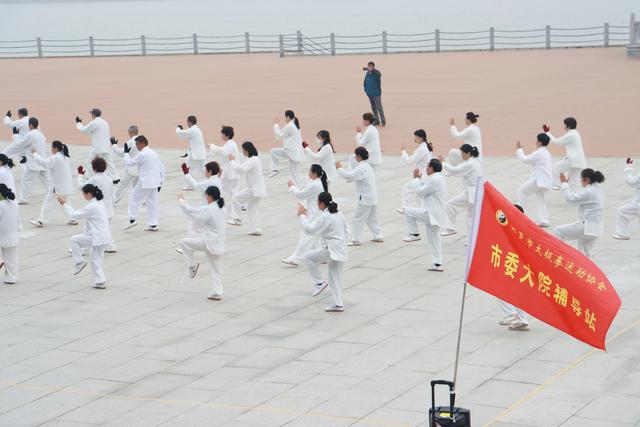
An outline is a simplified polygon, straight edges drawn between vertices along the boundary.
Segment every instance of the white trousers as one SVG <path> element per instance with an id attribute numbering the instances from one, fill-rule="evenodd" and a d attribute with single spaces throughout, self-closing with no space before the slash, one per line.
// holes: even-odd
<path id="1" fill-rule="evenodd" d="M 135 220 L 136 218 L 142 203 L 145 202 L 147 207 L 148 225 L 158 225 L 159 214 L 158 213 L 159 206 L 158 205 L 159 194 L 156 188 L 146 189 L 142 188 L 141 182 L 139 181 L 134 188 L 129 198 L 128 211 L 129 220 Z"/>
<path id="2" fill-rule="evenodd" d="M 17 245 L 12 247 L 0 247 L 0 259 L 4 264 L 4 281 L 13 283 L 17 282 L 18 278 L 19 264 L 18 249 Z"/>
<path id="3" fill-rule="evenodd" d="M 568 174 L 569 184 L 574 190 L 581 188 L 581 180 L 580 176 L 582 168 L 575 168 L 571 167 L 570 158 L 565 156 L 561 159 L 553 164 L 553 174 L 552 172 L 553 185 L 559 187 L 561 183 L 559 179 L 560 172 Z"/>
<path id="4" fill-rule="evenodd" d="M 549 216 L 547 206 L 547 197 L 548 189 L 538 187 L 536 179 L 532 177 L 519 186 L 517 193 L 517 204 L 523 207 L 528 216 L 534 220 L 537 224 L 549 224 Z M 527 203 L 531 197 L 533 200 L 532 209 L 528 209 Z"/>
<path id="5" fill-rule="evenodd" d="M 261 198 L 254 196 L 252 188 L 245 188 L 237 193 L 234 198 L 234 200 L 238 205 L 247 204 L 247 212 L 252 229 L 252 231 L 256 232 L 260 232 L 262 231 L 260 223 L 260 215 L 258 210 L 258 206 Z"/>
<path id="6" fill-rule="evenodd" d="M 432 255 L 432 263 L 442 265 L 443 263 L 441 238 L 440 233 L 440 226 L 436 225 L 432 225 L 430 221 L 429 212 L 421 208 L 405 208 L 404 212 L 407 228 L 407 234 L 412 235 L 419 234 L 418 221 L 426 225 L 426 233 L 427 243 L 430 248 Z"/>
<path id="7" fill-rule="evenodd" d="M 318 248 L 319 246 L 320 240 L 319 236 L 315 235 L 310 235 L 301 230 L 299 237 L 297 245 L 293 253 L 289 258 L 291 260 L 299 263 L 303 261 L 305 254 Z"/>
<path id="8" fill-rule="evenodd" d="M 205 160 L 203 159 L 199 160 L 193 159 L 189 156 L 187 163 L 189 167 L 189 172 L 196 181 L 204 177 L 204 168 Z M 187 183 L 185 188 L 189 188 L 193 189 L 193 186 Z"/>
<path id="9" fill-rule="evenodd" d="M 301 182 L 298 169 L 300 162 L 294 161 L 291 160 L 284 149 L 285 148 L 273 148 L 270 153 L 271 166 L 271 170 L 279 170 L 279 162 L 287 160 L 289 164 L 290 178 L 295 182 L 296 186 L 300 186 Z"/>
<path id="10" fill-rule="evenodd" d="M 93 171 L 90 165 L 92 160 L 97 157 L 103 158 L 107 164 L 107 168 L 105 172 L 113 181 L 120 179 L 116 166 L 113 160 L 112 152 L 96 153 L 91 151 L 88 158 L 89 167 L 87 167 L 87 174 L 92 176 Z"/>
<path id="11" fill-rule="evenodd" d="M 203 251 L 207 259 L 212 280 L 212 284 L 211 295 L 217 295 L 222 296 L 223 292 L 223 284 L 222 280 L 223 268 L 223 255 L 216 255 L 209 252 L 203 239 L 195 237 L 189 237 L 181 240 L 180 244 L 187 267 L 194 267 L 196 263 L 194 251 Z"/>
<path id="12" fill-rule="evenodd" d="M 629 228 L 629 224 L 631 220 L 636 219 L 640 216 L 640 200 L 635 199 L 621 206 L 617 209 L 616 234 L 623 237 L 630 237 L 631 233 Z"/>
<path id="13" fill-rule="evenodd" d="M 94 281 L 95 284 L 107 282 L 102 268 L 102 264 L 105 248 L 106 250 L 107 245 L 92 246 L 92 237 L 87 234 L 77 234 L 70 237 L 72 255 L 76 264 L 84 262 L 85 258 L 84 254 L 86 250 L 91 249 L 91 265 Z"/>
<path id="14" fill-rule="evenodd" d="M 328 281 L 331 291 L 334 304 L 338 306 L 343 306 L 341 295 L 342 282 L 341 281 L 343 266 L 343 262 L 336 261 L 331 258 L 328 248 L 320 248 L 304 254 L 304 259 L 312 280 L 314 286 L 323 282 L 319 269 L 320 264 L 324 262 L 328 262 Z"/>
<path id="15" fill-rule="evenodd" d="M 515 315 L 525 324 L 529 325 L 529 315 L 522 310 L 502 300 L 499 300 L 499 305 L 505 315 L 506 316 Z"/>
<path id="16" fill-rule="evenodd" d="M 50 223 L 56 211 L 59 210 L 64 211 L 58 202 L 56 197 L 60 197 L 67 200 L 68 195 L 55 194 L 51 192 L 48 192 L 42 204 L 41 209 L 40 218 L 45 224 Z"/>
<path id="17" fill-rule="evenodd" d="M 29 197 L 32 195 L 33 187 L 38 179 L 44 187 L 48 192 L 49 186 L 49 179 L 48 170 L 40 171 L 24 168 L 23 175 L 22 175 L 20 192 L 19 201 L 28 201 Z"/>
<path id="18" fill-rule="evenodd" d="M 239 220 L 241 208 L 239 204 L 235 199 L 235 195 L 239 192 L 239 179 L 229 179 L 225 178 L 224 172 L 221 178 L 223 192 L 223 196 L 225 199 L 225 210 L 228 218 L 235 220 Z"/>
<path id="19" fill-rule="evenodd" d="M 473 211 L 473 203 L 469 202 L 469 198 L 467 190 L 465 190 L 448 201 L 446 206 L 448 221 L 447 229 L 453 230 L 457 230 L 456 225 L 456 217 L 461 212 L 466 211 L 467 217 L 466 222 L 468 235 L 470 233 Z"/>
<path id="20" fill-rule="evenodd" d="M 353 241 L 362 242 L 362 233 L 365 223 L 366 223 L 373 235 L 374 239 L 382 238 L 382 231 L 378 221 L 377 206 L 365 206 L 358 203 L 352 217 L 352 227 L 351 232 Z"/>
<path id="21" fill-rule="evenodd" d="M 575 223 L 557 226 L 554 231 L 557 237 L 565 241 L 576 241 L 578 250 L 588 257 L 591 257 L 591 251 L 597 239 L 597 236 L 585 235 L 584 231 L 585 227 L 584 223 L 577 222 Z"/>
<path id="22" fill-rule="evenodd" d="M 138 181 L 138 176 L 130 174 L 125 170 L 119 182 L 116 186 L 114 190 L 113 201 L 115 205 L 123 198 L 130 187 L 135 187 Z"/>

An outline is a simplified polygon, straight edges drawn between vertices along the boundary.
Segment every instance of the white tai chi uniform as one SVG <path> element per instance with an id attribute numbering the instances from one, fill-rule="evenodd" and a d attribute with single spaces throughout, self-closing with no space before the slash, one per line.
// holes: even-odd
<path id="1" fill-rule="evenodd" d="M 561 190 L 562 194 L 569 203 L 578 204 L 578 217 L 577 221 L 571 224 L 561 225 L 555 228 L 555 233 L 558 238 L 567 241 L 577 241 L 579 250 L 587 256 L 591 257 L 591 251 L 595 243 L 598 236 L 602 235 L 604 226 L 604 212 L 605 196 L 598 184 L 594 183 L 575 191 L 570 187 L 568 183 L 561 183 Z"/>
<path id="2" fill-rule="evenodd" d="M 226 227 L 224 210 L 218 206 L 217 202 L 198 207 L 192 207 L 181 198 L 180 205 L 182 210 L 187 217 L 191 219 L 195 226 L 200 232 L 199 236 L 190 236 L 182 239 L 180 244 L 187 267 L 195 267 L 197 263 L 194 256 L 194 251 L 203 251 L 207 257 L 210 273 L 212 277 L 212 283 L 211 296 L 222 296 L 223 292 L 223 284 L 222 280 L 223 268 L 223 257 L 225 250 Z"/>
<path id="3" fill-rule="evenodd" d="M 61 197 L 66 200 L 68 196 L 74 193 L 73 179 L 70 166 L 70 159 L 61 152 L 58 152 L 46 158 L 41 157 L 37 152 L 33 154 L 27 153 L 36 162 L 47 169 L 49 174 L 49 189 L 41 207 L 40 220 L 45 224 L 50 223 L 54 213 L 59 205 L 55 197 Z"/>
<path id="4" fill-rule="evenodd" d="M 323 144 L 317 152 L 314 152 L 308 145 L 305 149 L 306 154 L 311 158 L 312 162 L 320 165 L 325 172 L 329 181 L 334 181 L 337 177 L 337 171 L 335 165 L 336 160 L 332 146 L 329 144 Z"/>
<path id="5" fill-rule="evenodd" d="M 18 135 L 21 139 L 26 135 L 29 130 L 29 126 L 28 124 L 29 120 L 28 116 L 23 117 L 16 120 L 11 120 L 11 118 L 6 115 L 3 119 L 3 123 L 7 128 L 12 129 L 15 127 L 18 131 Z"/>
<path id="6" fill-rule="evenodd" d="M 356 146 L 362 146 L 366 148 L 369 154 L 368 162 L 375 172 L 383 163 L 380 138 L 378 130 L 373 124 L 366 127 L 362 133 L 358 132 L 355 137 Z M 351 167 L 354 168 L 356 162 L 355 155 L 351 155 L 350 159 Z"/>
<path id="7" fill-rule="evenodd" d="M 331 289 L 334 304 L 339 307 L 343 307 L 341 295 L 342 283 L 341 278 L 344 263 L 348 261 L 347 239 L 349 234 L 347 223 L 341 212 L 331 214 L 327 208 L 321 212 L 312 221 L 304 215 L 299 215 L 299 221 L 303 230 L 307 235 L 320 235 L 320 247 L 305 254 L 304 259 L 314 286 L 321 284 L 323 280 L 319 270 L 319 265 L 324 262 L 328 262 L 328 282 Z"/>
<path id="8" fill-rule="evenodd" d="M 240 160 L 240 155 L 236 142 L 232 139 L 228 139 L 223 146 L 218 146 L 214 144 L 209 145 L 211 154 L 220 154 L 222 158 L 222 173 L 221 178 L 223 195 L 225 199 L 225 209 L 228 217 L 234 220 L 240 220 L 240 207 L 234 199 L 235 194 L 239 191 L 239 181 L 240 177 L 237 171 L 230 167 L 230 162 L 228 158 L 230 154 L 236 159 Z"/>
<path id="9" fill-rule="evenodd" d="M 304 161 L 304 150 L 302 144 L 302 139 L 300 131 L 295 124 L 294 120 L 290 120 L 282 129 L 276 122 L 273 127 L 275 139 L 283 141 L 283 146 L 278 148 L 271 149 L 271 170 L 275 171 L 279 169 L 279 161 L 288 160 L 291 178 L 297 186 L 301 184 L 298 168 L 300 163 Z"/>
<path id="10" fill-rule="evenodd" d="M 105 206 L 107 212 L 110 226 L 114 212 L 114 186 L 110 177 L 104 172 L 96 172 L 93 176 L 89 177 L 85 175 L 77 175 L 77 184 L 80 189 L 87 184 L 91 184 L 99 188 L 103 194 L 103 198 L 101 201 Z M 116 250 L 115 242 L 112 242 L 106 249 L 106 251 L 111 251 L 115 252 Z"/>
<path id="11" fill-rule="evenodd" d="M 4 282 L 8 284 L 17 283 L 19 267 L 18 250 L 19 239 L 18 232 L 20 228 L 19 211 L 19 206 L 15 201 L 4 199 L 0 201 L 0 261 L 4 263 Z"/>
<path id="12" fill-rule="evenodd" d="M 147 207 L 148 223 L 149 226 L 158 226 L 159 214 L 159 190 L 163 183 L 165 176 L 165 171 L 163 166 L 157 153 L 148 147 L 144 147 L 135 158 L 131 158 L 128 153 L 124 155 L 124 161 L 127 166 L 138 166 L 139 179 L 129 198 L 128 211 L 129 220 L 135 220 L 139 211 L 141 205 L 144 201 Z"/>
<path id="13" fill-rule="evenodd" d="M 211 186 L 217 186 L 222 194 L 223 190 L 221 180 L 216 174 L 201 181 L 196 181 L 190 174 L 186 174 L 185 179 L 190 186 L 201 195 L 201 205 L 204 206 L 208 205 L 208 200 L 205 191 Z M 190 222 L 187 228 L 187 235 L 190 237 L 196 237 L 200 235 L 202 231 L 195 222 Z"/>
<path id="14" fill-rule="evenodd" d="M 289 188 L 289 192 L 299 201 L 303 201 L 308 211 L 307 214 L 308 219 L 312 221 L 319 213 L 317 203 L 318 199 L 318 195 L 324 191 L 322 184 L 321 179 L 317 178 L 309 181 L 303 189 L 298 189 L 295 185 Z M 300 233 L 298 242 L 293 254 L 287 260 L 297 263 L 302 262 L 306 253 L 314 249 L 318 246 L 319 238 L 315 235 L 309 235 L 302 230 Z"/>
<path id="15" fill-rule="evenodd" d="M 374 240 L 383 239 L 382 232 L 379 224 L 377 211 L 378 197 L 375 172 L 368 162 L 364 160 L 357 163 L 356 167 L 349 170 L 342 168 L 338 169 L 338 173 L 348 182 L 355 182 L 355 188 L 357 204 L 352 217 L 352 241 L 357 242 L 362 242 L 362 232 L 364 224 L 367 224 L 373 235 Z"/>
<path id="16" fill-rule="evenodd" d="M 467 216 L 466 222 L 468 236 L 470 231 L 478 176 L 482 176 L 482 167 L 478 158 L 472 157 L 455 166 L 451 165 L 447 162 L 443 163 L 443 168 L 445 172 L 452 176 L 461 176 L 463 181 L 463 191 L 459 194 L 451 199 L 447 203 L 447 212 L 448 220 L 447 229 L 453 231 L 457 230 L 455 223 L 456 217 L 461 211 L 466 210 Z"/>
<path id="17" fill-rule="evenodd" d="M 105 249 L 112 243 L 112 239 L 106 206 L 102 202 L 93 197 L 84 208 L 76 210 L 68 203 L 63 204 L 66 215 L 74 220 L 86 219 L 85 233 L 73 235 L 70 239 L 72 255 L 77 266 L 85 261 L 85 251 L 91 248 L 91 265 L 95 284 L 102 284 L 106 282 L 106 278 L 102 267 L 102 263 Z"/>
<path id="18" fill-rule="evenodd" d="M 549 217 L 547 205 L 547 194 L 552 185 L 552 157 L 547 147 L 542 146 L 529 155 L 525 155 L 522 147 L 515 152 L 519 160 L 532 166 L 532 172 L 530 178 L 519 186 L 517 193 L 517 201 L 518 205 L 522 206 L 532 219 L 539 225 L 549 225 Z M 527 202 L 531 196 L 534 200 L 533 209 L 530 210 L 526 208 Z"/>
<path id="19" fill-rule="evenodd" d="M 19 155 L 26 156 L 26 161 L 25 168 L 22 176 L 20 194 L 18 198 L 18 203 L 27 202 L 29 197 L 32 193 L 33 186 L 36 180 L 39 180 L 48 192 L 49 186 L 49 176 L 47 168 L 37 163 L 30 154 L 34 148 L 41 157 L 46 157 L 46 139 L 39 129 L 29 130 L 22 138 L 18 135 L 13 135 L 11 144 L 4 149 L 3 153 L 9 157 L 13 157 Z"/>
<path id="20" fill-rule="evenodd" d="M 419 207 L 409 207 L 404 210 L 408 235 L 419 235 L 418 221 L 426 225 L 426 231 L 427 243 L 431 249 L 433 264 L 443 265 L 440 228 L 446 226 L 447 221 L 446 210 L 447 186 L 442 173 L 436 172 L 421 179 L 416 178 L 408 184 L 418 196 L 420 200 Z"/>
<path id="21" fill-rule="evenodd" d="M 112 150 L 110 140 L 110 131 L 109 124 L 101 117 L 97 117 L 85 125 L 80 122 L 76 123 L 77 129 L 84 133 L 89 134 L 91 138 L 92 148 L 88 158 L 89 165 L 93 159 L 97 157 L 103 158 L 107 164 L 107 168 L 106 173 L 115 181 L 120 178 L 111 154 Z"/>
<path id="22" fill-rule="evenodd" d="M 628 238 L 632 235 L 629 229 L 629 223 L 632 219 L 640 217 L 640 174 L 634 175 L 632 167 L 628 165 L 624 170 L 626 183 L 636 190 L 636 198 L 621 206 L 617 210 L 616 234 L 621 237 Z"/>
<path id="23" fill-rule="evenodd" d="M 553 164 L 553 186 L 560 186 L 559 176 L 561 172 L 568 173 L 569 184 L 574 190 L 578 190 L 581 186 L 580 172 L 586 167 L 586 160 L 580 135 L 576 129 L 569 129 L 563 136 L 556 138 L 549 132 L 545 132 L 550 139 L 550 142 L 555 144 L 564 145 L 566 150 L 566 156 L 560 160 Z"/>
<path id="24" fill-rule="evenodd" d="M 421 142 L 411 156 L 404 150 L 402 150 L 401 157 L 404 162 L 410 166 L 412 173 L 414 169 L 419 169 L 424 174 L 429 163 L 432 158 L 432 154 L 429 150 L 427 142 Z M 417 200 L 416 199 L 415 186 L 412 179 L 403 186 L 401 205 L 403 208 L 416 205 Z"/>
<path id="25" fill-rule="evenodd" d="M 186 162 L 190 169 L 190 173 L 196 178 L 204 177 L 204 167 L 206 156 L 206 150 L 202 130 L 195 124 L 186 129 L 176 128 L 176 133 L 181 139 L 185 139 L 188 141 L 187 160 Z"/>
<path id="26" fill-rule="evenodd" d="M 478 149 L 479 155 L 478 159 L 482 162 L 483 158 L 482 138 L 480 128 L 475 124 L 471 124 L 465 128 L 460 132 L 455 125 L 450 125 L 450 133 L 452 137 L 463 141 L 463 144 L 468 144 Z M 448 159 L 452 166 L 455 166 L 463 162 L 462 154 L 459 148 L 454 148 L 449 151 Z"/>
<path id="27" fill-rule="evenodd" d="M 247 204 L 247 212 L 252 229 L 252 232 L 261 233 L 260 216 L 258 208 L 258 204 L 262 198 L 267 197 L 267 191 L 265 183 L 261 164 L 258 156 L 253 156 L 246 159 L 243 163 L 239 163 L 235 160 L 231 161 L 230 165 L 236 172 L 246 174 L 248 187 L 239 191 L 234 198 L 236 203 L 240 205 Z"/>
<path id="28" fill-rule="evenodd" d="M 0 184 L 4 184 L 14 193 L 16 193 L 15 180 L 11 170 L 8 165 L 0 166 Z"/>
<path id="29" fill-rule="evenodd" d="M 124 172 L 114 190 L 113 199 L 114 205 L 117 205 L 122 198 L 123 198 L 130 187 L 135 187 L 138 180 L 138 170 L 136 166 L 126 166 L 125 164 Z M 129 149 L 129 155 L 132 159 L 136 157 L 139 151 L 136 149 L 135 136 L 124 143 Z M 111 144 L 113 151 L 120 156 L 123 157 L 125 153 L 124 148 L 119 146 L 116 144 Z"/>

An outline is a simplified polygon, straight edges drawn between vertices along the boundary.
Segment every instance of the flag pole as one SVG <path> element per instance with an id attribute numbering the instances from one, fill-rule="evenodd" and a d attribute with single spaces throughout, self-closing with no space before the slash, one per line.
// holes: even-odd
<path id="1" fill-rule="evenodd" d="M 461 339 L 461 335 L 463 323 L 463 317 L 465 305 L 466 293 L 467 286 L 467 282 L 465 279 L 463 287 L 462 300 L 460 312 L 459 324 L 458 329 L 456 350 L 455 359 L 454 369 L 453 382 L 454 386 L 452 391 L 455 392 L 457 381 L 457 376 L 458 370 L 460 349 Z"/>

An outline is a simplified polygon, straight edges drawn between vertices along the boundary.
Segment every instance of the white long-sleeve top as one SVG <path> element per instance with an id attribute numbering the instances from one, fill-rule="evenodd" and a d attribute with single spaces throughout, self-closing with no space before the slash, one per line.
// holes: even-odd
<path id="1" fill-rule="evenodd" d="M 273 127 L 274 135 L 277 140 L 283 140 L 283 147 L 290 160 L 296 162 L 302 162 L 304 159 L 304 150 L 302 146 L 302 139 L 300 131 L 296 126 L 294 120 L 290 120 L 286 125 L 281 128 L 276 122 Z"/>
<path id="2" fill-rule="evenodd" d="M 92 246 L 98 246 L 111 244 L 113 240 L 110 229 L 108 215 L 105 205 L 100 201 L 93 197 L 84 207 L 74 211 L 72 206 L 68 202 L 63 205 L 64 211 L 69 218 L 77 220 L 86 219 L 85 234 L 91 237 L 92 242 Z"/>
<path id="3" fill-rule="evenodd" d="M 295 186 L 289 187 L 289 191 L 297 200 L 305 202 L 308 212 L 308 216 L 312 218 L 316 216 L 319 212 L 317 204 L 318 199 L 318 195 L 324 191 L 321 180 L 317 178 L 315 179 L 309 180 L 304 188 L 300 189 Z"/>
<path id="4" fill-rule="evenodd" d="M 333 214 L 326 209 L 314 218 L 308 218 L 304 215 L 299 215 L 299 221 L 304 232 L 310 235 L 319 235 L 321 239 L 321 247 L 328 249 L 331 259 L 340 262 L 348 262 L 348 253 L 347 240 L 350 232 L 343 214 L 339 212 Z"/>
<path id="5" fill-rule="evenodd" d="M 431 225 L 446 226 L 447 219 L 446 212 L 447 186 L 444 178 L 439 171 L 430 175 L 423 176 L 422 179 L 416 178 L 410 183 L 410 187 L 414 188 L 421 202 L 421 208 L 428 213 Z"/>
<path id="6" fill-rule="evenodd" d="M 477 148 L 479 152 L 479 157 L 481 161 L 483 157 L 482 138 L 480 129 L 476 124 L 471 124 L 465 128 L 461 131 L 454 125 L 450 125 L 450 133 L 453 138 L 461 140 L 466 143 Z"/>
<path id="7" fill-rule="evenodd" d="M 209 145 L 211 154 L 220 154 L 222 158 L 222 173 L 225 179 L 231 180 L 235 180 L 239 178 L 238 173 L 234 169 L 230 167 L 229 162 L 228 155 L 233 155 L 237 160 L 240 155 L 237 144 L 233 139 L 228 139 L 223 146 L 218 146 L 214 144 Z"/>
<path id="8" fill-rule="evenodd" d="M 230 161 L 230 166 L 239 173 L 246 174 L 248 184 L 251 189 L 254 197 L 267 197 L 267 191 L 265 183 L 261 164 L 258 156 L 253 156 L 246 159 L 242 164 L 235 160 Z"/>
<path id="9" fill-rule="evenodd" d="M 635 175 L 634 176 L 634 171 L 631 166 L 627 166 L 624 170 L 625 176 L 625 182 L 630 186 L 636 190 L 636 202 L 640 203 L 640 173 Z"/>
<path id="10" fill-rule="evenodd" d="M 224 255 L 225 251 L 226 228 L 225 223 L 225 214 L 223 209 L 218 206 L 216 202 L 211 203 L 203 206 L 195 207 L 188 204 L 184 199 L 180 199 L 180 206 L 185 215 L 197 226 L 200 232 L 199 236 L 204 240 L 208 252 L 215 255 Z"/>
<path id="11" fill-rule="evenodd" d="M 104 204 L 109 218 L 113 218 L 113 185 L 112 178 L 103 172 L 97 172 L 90 177 L 86 177 L 86 175 L 78 175 L 77 178 L 78 187 L 81 189 L 85 184 L 91 184 L 99 188 L 103 194 L 103 199 L 99 202 Z"/>
<path id="12" fill-rule="evenodd" d="M 222 184 L 219 175 L 214 175 L 205 179 L 201 181 L 196 181 L 191 174 L 186 174 L 185 177 L 186 182 L 192 187 L 196 189 L 200 193 L 203 206 L 208 204 L 207 197 L 205 193 L 208 187 L 213 186 L 218 187 L 222 194 L 223 189 Z"/>
<path id="13" fill-rule="evenodd" d="M 136 157 L 139 152 L 136 146 L 135 137 L 133 137 L 126 141 L 124 145 L 126 145 L 130 150 L 128 154 L 132 159 Z M 121 147 L 116 144 L 112 144 L 111 146 L 114 152 L 123 158 L 125 153 L 124 151 L 124 147 Z M 125 166 L 125 170 L 129 175 L 134 176 L 138 176 L 138 168 L 135 166 Z"/>
<path id="14" fill-rule="evenodd" d="M 379 165 L 383 163 L 381 151 L 381 144 L 378 129 L 373 125 L 369 125 L 362 133 L 358 132 L 355 137 L 356 145 L 359 146 L 364 146 L 367 150 L 369 154 L 369 161 L 371 165 Z"/>
<path id="15" fill-rule="evenodd" d="M 5 116 L 3 119 L 3 124 L 7 127 L 11 129 L 15 127 L 19 131 L 18 135 L 23 138 L 29 130 L 28 122 L 30 117 L 25 117 L 17 119 L 12 121 L 10 117 Z"/>
<path id="16" fill-rule="evenodd" d="M 335 156 L 331 144 L 326 144 L 321 147 L 319 151 L 315 152 L 309 147 L 305 147 L 305 151 L 314 163 L 318 163 L 322 167 L 330 181 L 334 181 L 337 177 L 337 171 L 335 165 Z"/>
<path id="17" fill-rule="evenodd" d="M 586 160 L 580 135 L 576 129 L 569 129 L 563 136 L 556 138 L 549 132 L 545 132 L 550 139 L 550 142 L 555 144 L 564 145 L 566 150 L 566 154 L 569 159 L 572 168 L 579 168 L 581 169 L 586 168 Z"/>
<path id="18" fill-rule="evenodd" d="M 96 154 L 110 152 L 110 131 L 109 124 L 101 117 L 97 117 L 85 125 L 80 122 L 76 124 L 76 128 L 82 132 L 90 135 L 93 151 Z"/>
<path id="19" fill-rule="evenodd" d="M 538 187 L 548 189 L 552 188 L 552 157 L 547 147 L 542 146 L 529 155 L 525 155 L 523 148 L 517 149 L 516 154 L 518 158 L 525 163 L 530 164 L 532 169 L 531 178 L 536 178 L 536 183 Z"/>
<path id="20" fill-rule="evenodd" d="M 192 125 L 190 128 L 184 129 L 176 128 L 176 134 L 182 139 L 186 139 L 189 145 L 191 158 L 195 160 L 204 160 L 206 157 L 206 149 L 204 141 L 203 134 L 200 128 L 196 125 Z"/>
<path id="21" fill-rule="evenodd" d="M 11 191 L 15 193 L 16 192 L 14 176 L 13 175 L 10 168 L 6 165 L 2 165 L 4 166 L 0 166 L 0 184 L 5 184 Z"/>
<path id="22" fill-rule="evenodd" d="M 46 158 L 42 157 L 37 153 L 29 153 L 28 159 L 30 157 L 36 162 L 48 170 L 50 191 L 53 193 L 61 195 L 70 195 L 74 193 L 73 179 L 71 171 L 69 158 L 65 156 L 62 152 L 58 152 Z"/>
<path id="23" fill-rule="evenodd" d="M 29 170 L 36 171 L 43 171 L 48 169 L 36 162 L 30 154 L 34 148 L 41 157 L 46 157 L 46 138 L 39 129 L 31 129 L 22 138 L 17 135 L 12 135 L 12 143 L 6 147 L 2 152 L 9 157 L 13 157 L 21 154 L 27 158 L 26 166 Z"/>
<path id="24" fill-rule="evenodd" d="M 19 211 L 19 206 L 15 201 L 4 199 L 0 201 L 0 247 L 13 247 L 18 246 L 19 240 L 18 232 L 20 228 Z"/>
<path id="25" fill-rule="evenodd" d="M 139 179 L 143 188 L 146 189 L 161 187 L 165 177 L 165 169 L 159 157 L 156 152 L 148 147 L 144 147 L 135 158 L 132 158 L 128 152 L 124 156 L 124 161 L 127 166 L 138 166 Z"/>
<path id="26" fill-rule="evenodd" d="M 357 165 L 353 168 L 348 170 L 344 168 L 338 169 L 338 173 L 348 182 L 355 182 L 356 198 L 357 202 L 364 206 L 378 206 L 378 196 L 375 171 L 368 162 L 363 160 L 357 163 Z"/>
<path id="27" fill-rule="evenodd" d="M 585 235 L 598 236 L 603 235 L 604 223 L 604 212 L 605 196 L 602 190 L 597 183 L 594 183 L 575 191 L 565 182 L 561 184 L 561 192 L 567 202 L 578 205 L 578 222 L 584 222 L 585 228 Z"/>
<path id="28" fill-rule="evenodd" d="M 401 157 L 404 162 L 411 166 L 412 169 L 418 169 L 422 172 L 424 172 L 432 158 L 432 154 L 429 150 L 426 142 L 421 142 L 411 156 L 406 150 L 402 150 Z"/>
<path id="29" fill-rule="evenodd" d="M 461 176 L 463 181 L 463 186 L 468 195 L 468 201 L 474 204 L 475 198 L 475 194 L 478 176 L 482 176 L 482 168 L 479 159 L 472 157 L 467 160 L 457 165 L 453 166 L 446 162 L 443 163 L 443 169 L 452 176 Z"/>

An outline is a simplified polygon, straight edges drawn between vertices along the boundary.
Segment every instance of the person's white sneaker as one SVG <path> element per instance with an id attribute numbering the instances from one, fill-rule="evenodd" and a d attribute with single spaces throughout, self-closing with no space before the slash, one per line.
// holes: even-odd
<path id="1" fill-rule="evenodd" d="M 243 211 L 247 211 L 248 206 L 246 205 L 241 205 L 241 210 Z"/>
<path id="2" fill-rule="evenodd" d="M 93 288 L 98 289 L 106 289 L 106 282 L 100 282 L 102 283 L 97 283 L 93 285 Z"/>
<path id="3" fill-rule="evenodd" d="M 262 232 L 260 231 L 253 231 L 249 233 L 248 234 L 248 235 L 253 236 L 262 236 Z"/>
<path id="4" fill-rule="evenodd" d="M 234 226 L 240 226 L 242 224 L 241 220 L 237 219 L 229 219 L 225 222 L 227 222 L 227 224 Z"/>
<path id="5" fill-rule="evenodd" d="M 29 222 L 34 226 L 40 228 L 44 227 L 44 224 L 42 220 L 38 219 L 31 219 Z"/>
<path id="6" fill-rule="evenodd" d="M 540 227 L 544 228 L 548 228 L 550 225 L 549 223 L 543 222 L 538 224 L 536 224 Z"/>
<path id="7" fill-rule="evenodd" d="M 215 301 L 221 301 L 222 299 L 222 295 L 216 294 L 209 294 L 211 295 L 207 296 L 207 299 Z"/>
<path id="8" fill-rule="evenodd" d="M 294 261 L 289 258 L 283 258 L 285 259 L 281 259 L 281 262 L 288 265 L 292 266 L 296 266 L 296 268 L 299 264 L 298 263 Z"/>
<path id="9" fill-rule="evenodd" d="M 404 215 L 405 211 L 404 213 L 404 208 L 396 208 L 396 212 L 400 214 Z"/>
<path id="10" fill-rule="evenodd" d="M 562 188 L 559 186 L 555 185 L 554 187 L 553 185 L 553 190 L 559 190 Z"/>
<path id="11" fill-rule="evenodd" d="M 418 235 L 409 235 L 403 238 L 403 242 L 413 242 L 421 240 L 420 236 Z"/>
<path id="12" fill-rule="evenodd" d="M 193 187 L 182 187 L 181 190 L 184 191 L 192 191 L 194 190 Z"/>
<path id="13" fill-rule="evenodd" d="M 77 263 L 75 266 L 75 270 L 73 274 L 76 275 L 78 274 L 86 267 L 87 263 L 85 262 L 80 262 L 82 263 Z"/>
<path id="14" fill-rule="evenodd" d="M 355 241 L 352 241 L 348 242 L 347 246 L 352 246 L 350 247 L 357 246 L 361 246 L 362 244 L 361 242 Z"/>
<path id="15" fill-rule="evenodd" d="M 618 234 L 613 234 L 612 237 L 613 239 L 622 240 L 630 240 L 630 237 L 622 236 Z"/>
<path id="16" fill-rule="evenodd" d="M 271 178 L 279 174 L 280 171 L 278 170 L 273 170 L 269 173 L 268 177 Z"/>
<path id="17" fill-rule="evenodd" d="M 24 205 L 28 204 L 28 201 L 24 199 L 21 199 L 17 201 L 18 205 Z"/>
<path id="18" fill-rule="evenodd" d="M 78 225 L 78 222 L 74 219 L 70 219 L 67 223 L 67 225 Z"/>
<path id="19" fill-rule="evenodd" d="M 157 225 L 150 225 L 146 227 L 145 226 L 144 231 L 149 231 L 154 232 L 158 231 L 158 229 Z"/>
<path id="20" fill-rule="evenodd" d="M 195 263 L 197 264 L 194 266 L 188 267 L 188 271 L 191 279 L 195 278 L 196 275 L 199 268 L 199 263 Z"/>
<path id="21" fill-rule="evenodd" d="M 182 254 L 183 254 L 183 250 L 180 248 L 176 247 L 175 250 L 177 253 Z"/>
<path id="22" fill-rule="evenodd" d="M 518 316 L 514 314 L 506 316 L 499 322 L 499 325 L 506 326 L 508 326 L 517 323 L 519 320 Z"/>
<path id="23" fill-rule="evenodd" d="M 380 243 L 384 242 L 383 237 L 379 237 L 371 239 L 371 242 Z"/>
<path id="24" fill-rule="evenodd" d="M 457 230 L 449 229 L 445 229 L 444 231 L 440 233 L 440 236 L 447 236 L 452 235 L 457 233 Z"/>
<path id="25" fill-rule="evenodd" d="M 443 266 L 442 265 L 438 265 L 434 264 L 427 268 L 428 271 L 439 272 L 443 272 L 444 270 Z"/>
<path id="26" fill-rule="evenodd" d="M 530 329 L 529 328 L 528 324 L 521 321 L 516 322 L 518 323 L 511 324 L 508 328 L 509 330 L 518 331 L 527 331 Z"/>
<path id="27" fill-rule="evenodd" d="M 312 297 L 316 297 L 317 296 L 323 291 L 327 288 L 328 284 L 329 283 L 325 281 L 325 282 L 318 284 L 315 285 L 313 290 L 312 293 Z"/>
<path id="28" fill-rule="evenodd" d="M 135 220 L 132 222 L 130 222 L 121 229 L 126 230 L 127 230 L 132 228 L 138 225 L 136 221 Z"/>
<path id="29" fill-rule="evenodd" d="M 337 306 L 339 305 L 332 304 L 325 309 L 325 312 L 343 312 L 344 310 L 345 309 L 341 306 Z"/>

